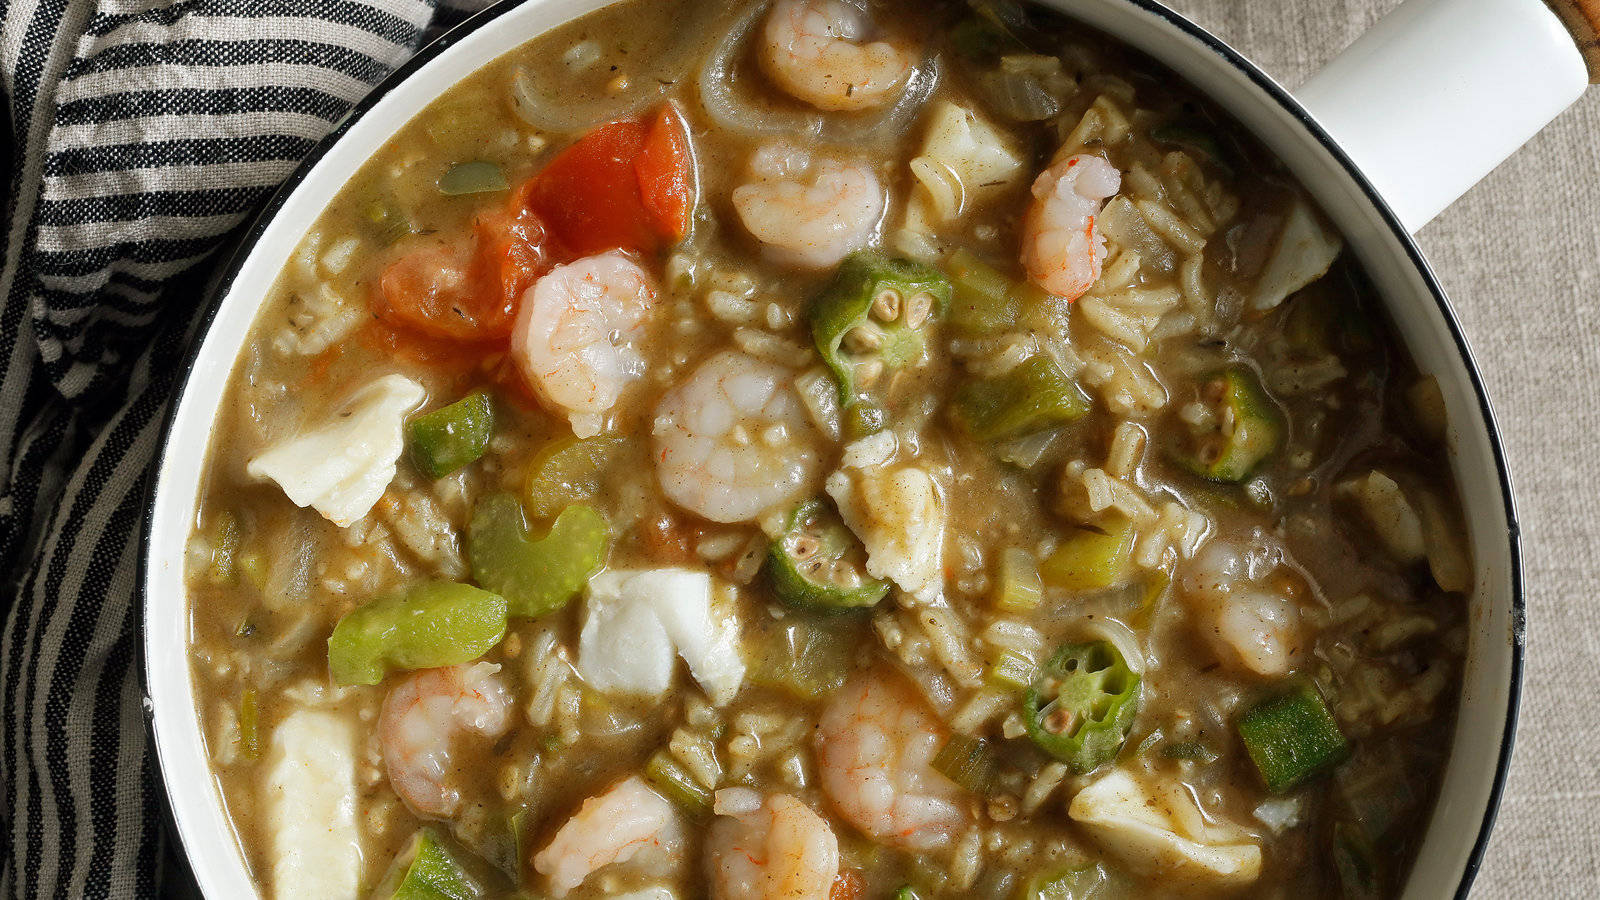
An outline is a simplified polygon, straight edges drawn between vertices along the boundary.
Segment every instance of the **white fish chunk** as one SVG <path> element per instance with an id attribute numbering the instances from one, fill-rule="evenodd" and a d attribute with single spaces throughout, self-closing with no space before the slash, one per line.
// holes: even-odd
<path id="1" fill-rule="evenodd" d="M 380 498 L 395 475 L 397 461 L 404 447 L 403 427 L 407 415 L 425 400 L 425 391 L 419 383 L 396 373 L 375 380 L 355 392 L 328 422 L 272 446 L 249 461 L 246 470 L 252 477 L 276 481 L 295 505 L 312 508 L 342 528 L 362 518 Z"/>
<path id="2" fill-rule="evenodd" d="M 1261 312 L 1274 308 L 1289 296 L 1320 278 L 1326 273 L 1342 250 L 1342 239 L 1327 227 L 1305 201 L 1297 198 L 1288 213 L 1272 254 L 1262 271 L 1250 299 L 1250 307 Z"/>
<path id="3" fill-rule="evenodd" d="M 929 123 L 920 154 L 909 163 L 917 182 L 907 212 L 907 228 L 927 232 L 957 219 L 965 212 L 1016 183 L 1023 174 L 1024 160 L 1015 148 L 1013 140 L 973 109 L 948 101 L 937 101 L 928 114 Z"/>
<path id="4" fill-rule="evenodd" d="M 825 490 L 835 501 L 843 520 L 863 543 L 867 553 L 866 569 L 873 577 L 890 580 L 921 602 L 930 602 L 942 594 L 946 512 L 937 483 L 927 471 L 914 465 L 895 466 L 885 455 L 885 442 L 880 433 L 845 447 L 842 467 L 826 479 Z M 887 448 L 890 454 L 895 451 L 891 443 Z"/>
<path id="5" fill-rule="evenodd" d="M 1155 791 L 1123 769 L 1116 769 L 1081 790 L 1071 801 L 1068 812 L 1102 847 L 1135 871 L 1168 873 L 1219 887 L 1242 887 L 1258 879 L 1263 859 L 1260 848 L 1243 829 L 1207 821 L 1181 786 L 1173 784 L 1170 790 Z"/>
<path id="6" fill-rule="evenodd" d="M 272 896 L 281 900 L 331 900 L 356 897 L 361 886 L 362 853 L 360 833 L 356 821 L 356 735 L 353 723 L 335 712 L 302 708 L 290 713 L 272 732 L 263 787 L 272 856 L 270 867 Z"/>
<path id="7" fill-rule="evenodd" d="M 682 656 L 692 674 L 717 706 L 730 701 L 741 687 L 746 668 L 739 647 L 739 624 L 733 613 L 716 607 L 712 601 L 712 582 L 708 572 L 681 568 L 613 570 L 595 576 L 589 581 L 579 647 L 578 673 L 597 691 L 659 696 L 667 691 L 672 682 L 676 656 Z"/>

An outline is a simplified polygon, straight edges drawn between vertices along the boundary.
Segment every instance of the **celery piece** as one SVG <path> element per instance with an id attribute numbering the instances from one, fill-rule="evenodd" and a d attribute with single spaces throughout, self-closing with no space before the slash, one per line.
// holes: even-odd
<path id="1" fill-rule="evenodd" d="M 468 585 L 445 582 L 424 582 L 401 594 L 375 600 L 343 616 L 328 639 L 328 660 L 333 681 L 340 684 L 378 684 L 390 669 L 410 670 L 460 664 L 480 657 L 504 637 L 507 626 L 507 601 L 500 596 Z"/>
<path id="2" fill-rule="evenodd" d="M 827 695 L 843 686 L 854 664 L 855 644 L 852 630 L 831 627 L 826 619 L 795 619 L 774 625 L 761 650 L 761 660 L 751 673 L 752 680 L 763 685 L 783 690 L 801 699 L 814 699 Z"/>
<path id="3" fill-rule="evenodd" d="M 1130 520 L 1117 517 L 1098 527 L 1081 527 L 1068 535 L 1041 563 L 1040 571 L 1043 582 L 1051 586 L 1074 591 L 1093 591 L 1119 586 L 1127 581 L 1132 571 L 1132 554 L 1136 532 Z"/>
<path id="4" fill-rule="evenodd" d="M 982 794 L 988 791 L 995 777 L 998 763 L 990 743 L 982 738 L 954 732 L 937 753 L 932 762 L 933 768 L 967 791 Z"/>
<path id="5" fill-rule="evenodd" d="M 260 732 L 258 695 L 256 689 L 247 689 L 242 693 L 238 717 L 240 734 L 239 747 L 240 754 L 246 759 L 257 760 L 260 752 Z"/>
<path id="6" fill-rule="evenodd" d="M 492 401 L 485 391 L 476 391 L 453 403 L 412 419 L 407 423 L 408 449 L 412 460 L 425 475 L 435 479 L 443 477 L 479 459 L 485 452 L 492 436 L 495 418 Z"/>
<path id="7" fill-rule="evenodd" d="M 665 750 L 658 750 L 646 763 L 644 774 L 648 782 L 692 817 L 703 819 L 711 815 L 713 798 L 712 792 L 699 783 L 688 770 Z"/>
<path id="8" fill-rule="evenodd" d="M 498 165 L 482 161 L 471 161 L 454 165 L 439 178 L 437 185 L 440 193 L 449 196 L 495 192 L 505 190 L 509 185 L 504 173 Z"/>
<path id="9" fill-rule="evenodd" d="M 991 663 L 986 674 L 989 682 L 1000 688 L 1016 692 L 1023 692 L 1033 684 L 1039 673 L 1039 665 L 1028 657 L 1014 650 L 1007 649 L 1000 652 Z"/>
<path id="10" fill-rule="evenodd" d="M 1032 553 L 1020 547 L 1007 547 L 1000 556 L 998 585 L 994 600 L 996 606 L 1003 611 L 1014 613 L 1026 613 L 1038 607 L 1042 599 L 1042 582 L 1038 563 Z"/>
<path id="11" fill-rule="evenodd" d="M 1045 354 L 1036 354 L 1006 373 L 994 378 L 969 381 L 956 390 L 953 400 L 956 418 L 974 438 L 984 441 L 996 442 L 1012 439 L 1078 419 L 1089 410 L 1089 401 L 1080 388 Z"/>
<path id="12" fill-rule="evenodd" d="M 479 584 L 506 597 L 510 616 L 537 617 L 561 608 L 580 592 L 590 577 L 602 567 L 609 542 L 609 529 L 602 514 L 586 505 L 569 505 L 554 521 L 545 537 L 531 538 L 518 499 L 506 493 L 488 496 L 476 505 L 468 530 L 469 555 L 474 578 Z"/>
<path id="13" fill-rule="evenodd" d="M 528 513 L 539 518 L 551 517 L 572 504 L 591 501 L 601 490 L 606 475 L 627 443 L 625 436 L 603 435 L 586 439 L 568 436 L 551 443 L 540 450 L 530 465 L 524 488 L 524 499 Z"/>

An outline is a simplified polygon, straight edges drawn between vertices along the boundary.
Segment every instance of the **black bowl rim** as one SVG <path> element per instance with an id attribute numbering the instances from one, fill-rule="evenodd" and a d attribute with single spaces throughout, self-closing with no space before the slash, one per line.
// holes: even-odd
<path id="1" fill-rule="evenodd" d="M 1495 773 L 1481 823 L 1454 894 L 1455 900 L 1466 900 L 1483 860 L 1502 799 L 1514 747 L 1524 669 L 1526 612 L 1520 530 L 1511 479 L 1499 425 L 1478 366 L 1459 321 L 1437 277 L 1415 241 L 1380 194 L 1351 159 L 1296 98 L 1246 57 L 1204 28 L 1154 0 L 1118 0 L 1159 19 L 1212 52 L 1220 60 L 1247 77 L 1256 88 L 1286 111 L 1335 161 L 1376 210 L 1420 276 L 1446 325 L 1472 386 L 1487 433 L 1507 519 L 1511 585 L 1512 655 L 1507 705 Z M 162 459 L 166 458 L 177 410 L 188 390 L 201 347 L 242 266 L 279 210 L 330 149 L 388 93 L 438 56 L 522 3 L 503 0 L 465 20 L 424 47 L 377 84 L 315 146 L 284 181 L 236 243 L 227 266 L 215 280 L 178 373 L 178 387 L 164 415 L 158 441 Z M 138 666 L 144 698 L 145 727 L 161 783 L 163 822 L 184 852 L 185 865 L 189 854 L 176 822 L 154 725 L 154 701 L 149 690 L 150 678 L 147 658 Z M 151 478 L 145 499 L 137 582 L 141 607 L 152 553 L 151 534 L 159 478 Z M 145 640 L 139 641 L 138 653 L 146 653 Z"/>

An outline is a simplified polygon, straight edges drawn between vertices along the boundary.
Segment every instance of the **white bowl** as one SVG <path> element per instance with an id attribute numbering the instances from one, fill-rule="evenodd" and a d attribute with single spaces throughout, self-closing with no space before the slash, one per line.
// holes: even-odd
<path id="1" fill-rule="evenodd" d="M 1476 589 L 1471 598 L 1470 640 L 1449 764 L 1404 896 L 1421 898 L 1464 895 L 1483 853 L 1511 751 L 1522 660 L 1522 601 L 1517 530 L 1509 478 L 1489 403 L 1463 335 L 1437 281 L 1410 236 L 1343 152 L 1284 89 L 1217 38 L 1150 0 L 1073 0 L 1067 13 L 1143 51 L 1181 75 L 1240 121 L 1282 159 L 1344 233 L 1421 370 L 1437 377 L 1451 418 L 1451 463 L 1460 488 L 1476 567 Z M 531 0 L 490 8 L 422 51 L 365 99 L 295 172 L 252 227 L 205 315 L 211 320 L 189 360 L 180 397 L 170 417 L 145 532 L 144 569 L 146 681 L 154 740 L 177 833 L 204 895 L 215 898 L 249 897 L 256 892 L 210 771 L 188 658 L 189 621 L 183 567 L 213 425 L 233 367 L 267 292 L 303 234 L 358 168 L 419 110 L 464 77 L 540 33 L 600 6 L 607 0 Z"/>

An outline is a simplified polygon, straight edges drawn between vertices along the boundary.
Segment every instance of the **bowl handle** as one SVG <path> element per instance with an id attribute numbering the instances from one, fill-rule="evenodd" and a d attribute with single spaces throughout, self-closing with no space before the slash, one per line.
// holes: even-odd
<path id="1" fill-rule="evenodd" d="M 1294 93 L 1363 170 L 1409 230 L 1416 232 L 1581 96 L 1593 73 L 1600 84 L 1600 52 L 1595 43 L 1595 26 L 1600 23 L 1600 0 L 1495 0 L 1406 0 Z"/>

